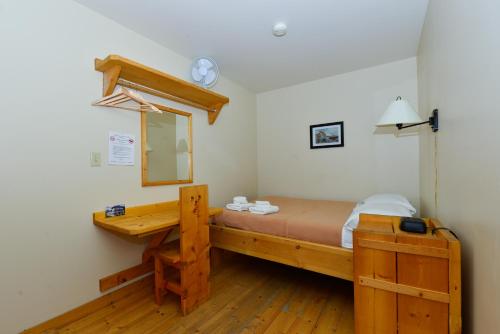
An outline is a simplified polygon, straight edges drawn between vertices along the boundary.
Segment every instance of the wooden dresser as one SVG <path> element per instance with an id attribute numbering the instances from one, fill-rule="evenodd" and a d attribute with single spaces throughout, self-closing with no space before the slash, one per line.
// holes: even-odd
<path id="1" fill-rule="evenodd" d="M 427 218 L 428 234 L 415 234 L 399 230 L 400 218 L 374 215 L 361 215 L 359 225 L 354 234 L 354 281 L 355 303 L 355 332 L 360 334 L 421 333 L 419 334 L 461 333 L 461 275 L 460 242 L 447 230 L 436 230 L 434 234 L 430 231 L 437 227 L 442 227 L 438 221 Z"/>

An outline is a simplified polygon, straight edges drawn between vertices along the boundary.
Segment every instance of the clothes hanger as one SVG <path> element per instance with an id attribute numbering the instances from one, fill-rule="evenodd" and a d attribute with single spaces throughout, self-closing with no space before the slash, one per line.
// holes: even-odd
<path id="1" fill-rule="evenodd" d="M 152 112 L 163 113 L 161 110 L 143 98 L 141 95 L 121 86 L 117 92 L 110 95 L 104 97 L 91 104 L 94 106 L 100 106 L 117 108 L 141 112 Z M 128 102 L 132 101 L 138 104 L 138 106 L 127 106 L 121 104 Z"/>

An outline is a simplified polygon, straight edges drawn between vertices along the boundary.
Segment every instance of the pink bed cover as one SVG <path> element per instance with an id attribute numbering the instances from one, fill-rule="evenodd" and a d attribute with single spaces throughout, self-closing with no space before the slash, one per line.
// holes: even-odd
<path id="1" fill-rule="evenodd" d="M 341 246 L 342 230 L 343 226 L 356 204 L 355 202 L 323 200 L 311 200 L 299 199 L 275 196 L 268 196 L 262 199 L 267 200 L 273 205 L 279 206 L 280 212 L 267 215 L 260 215 L 247 212 L 240 212 L 224 209 L 224 212 L 216 218 L 216 223 L 235 228 L 313 242 L 335 246 Z"/>

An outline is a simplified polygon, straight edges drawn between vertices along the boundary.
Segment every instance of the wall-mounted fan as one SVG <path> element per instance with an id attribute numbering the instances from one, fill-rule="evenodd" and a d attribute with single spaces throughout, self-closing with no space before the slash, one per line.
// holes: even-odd
<path id="1" fill-rule="evenodd" d="M 219 70 L 217 65 L 213 58 L 207 57 L 199 57 L 194 60 L 191 71 L 192 78 L 194 82 L 201 86 L 205 88 L 209 88 L 214 86 L 218 79 L 219 74 Z"/>

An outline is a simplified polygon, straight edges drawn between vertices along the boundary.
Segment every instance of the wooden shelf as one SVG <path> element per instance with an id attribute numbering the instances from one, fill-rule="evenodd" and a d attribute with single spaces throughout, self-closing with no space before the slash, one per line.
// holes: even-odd
<path id="1" fill-rule="evenodd" d="M 202 109 L 208 111 L 209 124 L 213 124 L 218 116 L 223 106 L 229 102 L 229 98 L 191 83 L 117 55 L 110 55 L 103 60 L 95 58 L 95 69 L 103 73 L 103 97 L 112 94 L 117 83 L 118 84 L 144 91 L 144 92 L 166 98 Z"/>

